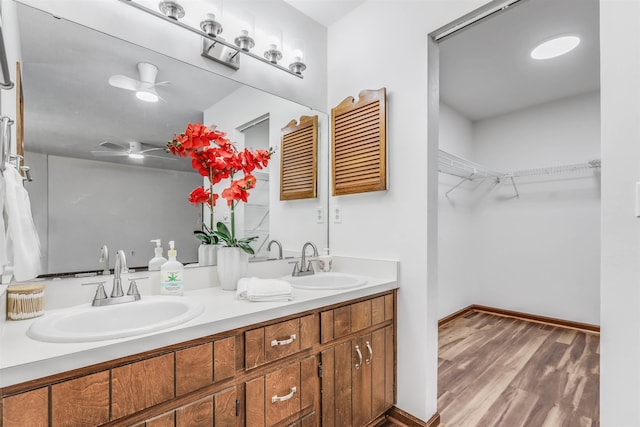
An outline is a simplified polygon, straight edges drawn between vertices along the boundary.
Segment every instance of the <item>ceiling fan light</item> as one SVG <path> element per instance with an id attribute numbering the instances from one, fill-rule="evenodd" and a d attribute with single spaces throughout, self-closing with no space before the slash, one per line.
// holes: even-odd
<path id="1" fill-rule="evenodd" d="M 151 91 L 142 91 L 142 90 L 136 92 L 136 97 L 141 100 L 145 102 L 150 102 L 150 103 L 159 101 L 159 98 L 157 94 Z"/>
<path id="2" fill-rule="evenodd" d="M 580 43 L 580 37 L 573 35 L 561 35 L 546 40 L 537 44 L 535 48 L 531 51 L 530 56 L 534 59 L 538 60 L 551 59 L 565 54 L 576 48 Z"/>
<path id="3" fill-rule="evenodd" d="M 139 153 L 129 153 L 128 156 L 130 159 L 134 159 L 138 160 L 140 159 L 144 159 L 144 155 Z"/>

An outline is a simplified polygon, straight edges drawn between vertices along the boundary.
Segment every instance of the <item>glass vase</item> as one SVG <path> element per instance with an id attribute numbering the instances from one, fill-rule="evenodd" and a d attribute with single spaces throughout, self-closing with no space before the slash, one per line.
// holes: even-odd
<path id="1" fill-rule="evenodd" d="M 219 247 L 217 254 L 217 270 L 221 288 L 225 290 L 236 290 L 238 280 L 243 277 L 246 277 L 248 268 L 248 254 L 240 248 L 236 247 Z"/>

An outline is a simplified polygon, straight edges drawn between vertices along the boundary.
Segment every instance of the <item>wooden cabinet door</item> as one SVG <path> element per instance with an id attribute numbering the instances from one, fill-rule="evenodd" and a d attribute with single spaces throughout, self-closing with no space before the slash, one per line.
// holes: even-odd
<path id="1" fill-rule="evenodd" d="M 352 418 L 352 363 L 353 341 L 348 341 L 321 352 L 322 374 L 321 382 L 322 388 L 322 425 L 328 427 L 349 425 Z"/>
<path id="2" fill-rule="evenodd" d="M 371 368 L 373 351 L 371 334 L 367 334 L 352 341 L 353 348 L 352 355 L 352 392 L 353 426 L 362 426 L 368 423 L 371 419 L 372 385 L 372 372 Z"/>
<path id="3" fill-rule="evenodd" d="M 388 326 L 326 350 L 321 353 L 322 371 L 322 414 L 323 426 L 329 427 L 347 425 L 357 427 L 366 425 L 393 405 L 394 395 L 394 351 L 393 326 Z"/>

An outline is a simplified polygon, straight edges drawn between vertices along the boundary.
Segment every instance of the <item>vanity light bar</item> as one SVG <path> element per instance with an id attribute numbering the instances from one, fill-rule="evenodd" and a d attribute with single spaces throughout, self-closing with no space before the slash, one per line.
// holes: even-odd
<path id="1" fill-rule="evenodd" d="M 239 54 L 241 53 L 264 63 L 302 79 L 303 75 L 295 72 L 283 66 L 276 64 L 265 58 L 248 51 L 242 49 L 232 43 L 228 42 L 220 37 L 214 37 L 202 31 L 140 4 L 132 0 L 118 0 L 124 3 L 185 29 L 197 34 L 206 39 L 203 43 L 203 51 L 202 56 L 227 66 L 236 70 L 240 68 L 239 59 Z M 220 52 L 225 52 L 223 56 L 218 57 L 218 55 L 214 54 L 214 50 Z"/>

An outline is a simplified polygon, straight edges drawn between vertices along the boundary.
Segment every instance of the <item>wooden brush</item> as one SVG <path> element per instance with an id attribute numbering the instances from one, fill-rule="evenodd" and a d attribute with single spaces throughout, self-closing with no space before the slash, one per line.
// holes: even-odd
<path id="1" fill-rule="evenodd" d="M 28 319 L 40 316 L 44 314 L 45 308 L 44 291 L 45 285 L 41 284 L 27 284 L 23 285 L 16 285 L 10 286 L 7 290 L 7 320 L 21 320 Z"/>

